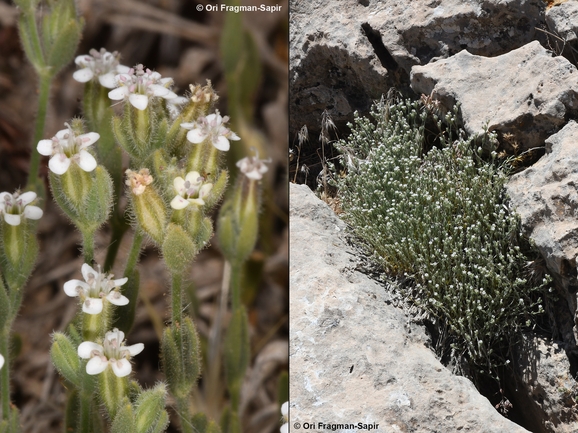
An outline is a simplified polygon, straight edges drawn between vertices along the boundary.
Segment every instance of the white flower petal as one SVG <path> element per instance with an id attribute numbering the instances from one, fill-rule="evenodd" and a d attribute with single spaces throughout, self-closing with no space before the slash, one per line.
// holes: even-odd
<path id="1" fill-rule="evenodd" d="M 35 192 L 29 191 L 20 195 L 19 198 L 24 206 L 28 205 L 30 203 L 34 200 L 36 199 L 37 195 Z"/>
<path id="2" fill-rule="evenodd" d="M 105 338 L 110 341 L 117 339 L 118 343 L 120 344 L 124 339 L 125 335 L 123 331 L 118 330 L 118 328 L 114 328 L 113 331 L 109 331 L 105 334 Z"/>
<path id="3" fill-rule="evenodd" d="M 178 210 L 186 208 L 189 204 L 189 201 L 184 199 L 184 198 L 179 195 L 176 195 L 170 204 L 172 208 Z"/>
<path id="4" fill-rule="evenodd" d="M 173 184 L 174 187 L 178 194 L 184 194 L 185 188 L 185 180 L 181 177 L 179 176 L 174 179 Z"/>
<path id="5" fill-rule="evenodd" d="M 62 129 L 64 130 L 60 130 L 55 134 L 56 138 L 57 138 L 60 140 L 64 139 L 66 135 L 70 133 L 70 130 L 68 129 Z"/>
<path id="6" fill-rule="evenodd" d="M 148 98 L 146 95 L 136 94 L 131 94 L 129 97 L 129 102 L 136 108 L 140 110 L 145 110 L 148 105 Z"/>
<path id="7" fill-rule="evenodd" d="M 77 81 L 83 83 L 85 83 L 91 80 L 94 76 L 94 74 L 92 70 L 88 68 L 84 68 L 76 71 L 73 74 L 73 78 Z"/>
<path id="8" fill-rule="evenodd" d="M 115 88 L 108 93 L 108 97 L 113 100 L 122 100 L 129 95 L 129 92 L 127 87 L 123 86 Z M 117 80 L 118 78 L 120 76 L 117 76 Z"/>
<path id="9" fill-rule="evenodd" d="M 287 419 L 288 413 L 288 402 L 286 402 L 282 404 L 281 409 L 282 416 L 286 419 Z"/>
<path id="10" fill-rule="evenodd" d="M 9 197 L 11 200 L 12 196 L 13 195 L 7 192 L 3 192 L 1 193 L 0 194 L 0 203 L 3 203 L 5 201 L 5 197 Z"/>
<path id="11" fill-rule="evenodd" d="M 86 359 L 93 357 L 93 351 L 100 352 L 98 353 L 103 354 L 104 350 L 102 346 L 98 344 L 93 342 L 88 341 L 86 342 L 82 342 L 79 346 L 77 352 L 79 357 Z"/>
<path id="12" fill-rule="evenodd" d="M 90 133 L 80 135 L 78 137 L 81 141 L 80 149 L 83 149 L 91 145 L 97 141 L 100 137 L 99 133 L 93 132 L 88 132 Z"/>
<path id="13" fill-rule="evenodd" d="M 42 139 L 44 140 L 40 140 L 37 146 L 37 150 L 41 155 L 48 156 L 52 155 L 53 147 L 53 141 L 49 139 Z"/>
<path id="14" fill-rule="evenodd" d="M 147 87 L 152 91 L 152 92 L 154 96 L 164 96 L 169 94 L 171 92 L 165 87 L 160 85 L 154 84 L 152 84 Z"/>
<path id="15" fill-rule="evenodd" d="M 92 278 L 96 278 L 98 274 L 98 272 L 93 269 L 89 264 L 85 263 L 84 263 L 81 268 L 81 272 L 83 277 L 87 282 Z"/>
<path id="16" fill-rule="evenodd" d="M 218 138 L 217 139 L 213 141 L 213 145 L 219 150 L 223 151 L 227 151 L 230 149 L 230 145 L 229 141 L 226 137 L 222 136 L 218 136 Z"/>
<path id="17" fill-rule="evenodd" d="M 97 163 L 94 157 L 89 153 L 85 150 L 80 150 L 79 154 L 79 159 L 78 164 L 80 168 L 87 172 L 91 172 L 92 171 L 96 168 L 97 164 Z"/>
<path id="18" fill-rule="evenodd" d="M 99 314 L 102 312 L 103 308 L 103 300 L 99 298 L 86 298 L 82 306 L 82 311 L 85 313 L 95 315 L 95 314 Z"/>
<path id="19" fill-rule="evenodd" d="M 5 362 L 5 361 L 4 357 L 0 354 L 0 369 L 2 368 Z"/>
<path id="20" fill-rule="evenodd" d="M 199 172 L 195 171 L 192 171 L 186 174 L 185 180 L 190 182 L 191 184 L 196 185 L 200 184 L 199 178 L 201 177 Z"/>
<path id="21" fill-rule="evenodd" d="M 116 87 L 116 78 L 114 73 L 110 72 L 99 76 L 98 78 L 101 85 L 106 88 L 113 89 Z"/>
<path id="22" fill-rule="evenodd" d="M 87 55 L 80 55 L 75 57 L 75 64 L 78 66 L 84 66 L 86 63 Z"/>
<path id="23" fill-rule="evenodd" d="M 29 219 L 36 220 L 40 219 L 43 215 L 43 211 L 40 207 L 30 205 L 25 207 L 24 212 L 24 216 Z"/>
<path id="24" fill-rule="evenodd" d="M 288 423 L 283 424 L 280 428 L 280 433 L 287 433 L 289 432 L 288 427 Z"/>
<path id="25" fill-rule="evenodd" d="M 171 91 L 170 91 L 166 94 L 161 96 L 165 99 L 170 100 L 168 101 L 173 101 L 173 100 L 178 98 L 178 95 L 175 93 Z"/>
<path id="26" fill-rule="evenodd" d="M 72 161 L 64 154 L 55 154 L 49 161 L 49 169 L 54 173 L 58 175 L 64 174 L 68 169 Z"/>
<path id="27" fill-rule="evenodd" d="M 193 143 L 196 144 L 203 142 L 206 137 L 206 136 L 201 133 L 200 129 L 196 129 L 190 130 L 187 134 L 187 140 Z"/>
<path id="28" fill-rule="evenodd" d="M 119 293 L 115 291 L 113 291 L 106 296 L 106 299 L 111 303 L 118 306 L 123 306 L 128 304 L 129 303 L 129 299 Z"/>
<path id="29" fill-rule="evenodd" d="M 81 287 L 85 292 L 89 290 L 90 287 L 85 282 L 78 280 L 75 279 L 65 282 L 63 287 L 66 294 L 70 297 L 75 297 L 79 296 L 78 289 L 76 288 Z"/>
<path id="30" fill-rule="evenodd" d="M 237 141 L 241 139 L 237 134 L 232 131 L 229 131 L 227 138 L 230 140 Z"/>
<path id="31" fill-rule="evenodd" d="M 4 213 L 4 219 L 6 223 L 12 226 L 16 226 L 20 225 L 21 221 L 21 216 L 19 215 L 10 214 Z"/>
<path id="32" fill-rule="evenodd" d="M 122 65 L 118 64 L 120 65 L 117 65 L 116 69 L 119 74 L 126 74 L 130 71 L 130 67 Z"/>
<path id="33" fill-rule="evenodd" d="M 141 353 L 144 349 L 144 344 L 142 343 L 136 343 L 136 344 L 128 346 L 125 346 L 125 350 L 126 348 L 132 357 L 133 355 L 133 357 Z"/>
<path id="34" fill-rule="evenodd" d="M 128 280 L 128 279 L 129 278 L 125 277 L 124 278 L 113 280 L 115 287 L 119 287 L 125 284 Z"/>
<path id="35" fill-rule="evenodd" d="M 87 374 L 92 375 L 94 375 L 102 373 L 107 367 L 109 363 L 107 359 L 105 362 L 102 358 L 97 356 L 98 357 L 92 357 L 88 362 L 86 366 L 86 370 Z"/>
<path id="36" fill-rule="evenodd" d="M 189 203 L 194 204 L 201 206 L 203 206 L 205 203 L 203 199 L 201 198 L 197 198 L 195 199 L 188 199 Z"/>
<path id="37" fill-rule="evenodd" d="M 132 370 L 132 368 L 130 362 L 126 359 L 122 359 L 120 360 L 116 360 L 115 362 L 111 362 L 112 369 L 114 373 L 117 377 L 124 377 L 130 374 Z"/>

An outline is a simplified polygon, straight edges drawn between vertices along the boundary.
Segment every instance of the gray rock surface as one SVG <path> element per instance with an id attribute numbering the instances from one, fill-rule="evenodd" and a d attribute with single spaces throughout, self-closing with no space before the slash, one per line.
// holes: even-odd
<path id="1" fill-rule="evenodd" d="M 536 429 L 534 433 L 578 433 L 578 405 L 575 399 L 578 394 L 578 384 L 570 374 L 571 367 L 562 345 L 539 337 L 527 335 L 525 339 L 524 350 L 518 350 L 516 363 L 518 379 L 514 387 L 511 383 L 507 385 L 507 391 L 514 405 L 526 401 L 524 405 L 528 418 L 532 417 L 537 421 L 534 425 L 541 425 L 541 430 Z"/>
<path id="2" fill-rule="evenodd" d="M 416 0 L 402 2 L 395 0 L 335 0 L 330 2 L 321 0 L 292 0 L 290 22 L 290 103 L 293 107 L 289 132 L 293 137 L 303 125 L 307 126 L 313 137 L 317 138 L 322 111 L 327 109 L 338 126 L 352 120 L 354 110 L 367 113 L 373 100 L 378 98 L 392 86 L 402 89 L 408 86 L 411 66 L 426 64 L 433 60 L 450 56 L 464 49 L 478 55 L 496 56 L 522 46 L 535 39 L 545 39 L 545 35 L 534 30 L 544 22 L 543 13 L 545 4 L 540 0 Z"/>
<path id="3" fill-rule="evenodd" d="M 355 424 L 355 427 L 333 429 L 339 432 L 368 431 L 357 427 L 358 423 L 380 425 L 371 432 L 391 433 L 396 432 L 433 433 L 460 432 L 515 433 L 528 431 L 501 416 L 484 397 L 480 395 L 469 380 L 454 375 L 440 363 L 425 345 L 427 338 L 422 328 L 410 324 L 402 311 L 388 303 L 392 296 L 383 286 L 357 270 L 356 252 L 346 241 L 344 223 L 304 185 L 290 184 L 290 360 L 291 370 L 290 393 L 290 424 L 300 423 L 303 430 L 312 423 L 316 425 L 310 431 L 330 431 L 328 427 L 317 430 L 319 422 L 334 424 Z"/>
<path id="4" fill-rule="evenodd" d="M 569 42 L 577 40 L 578 26 L 578 1 L 574 0 L 570 0 L 555 5 L 547 9 L 545 16 L 548 27 L 550 31 Z"/>
<path id="5" fill-rule="evenodd" d="M 428 95 L 432 93 L 446 107 L 452 107 L 456 101 L 461 104 L 461 111 L 465 129 L 469 134 L 483 133 L 485 127 L 499 133 L 499 138 L 507 138 L 512 143 L 516 142 L 520 150 L 543 146 L 544 140 L 559 129 L 566 122 L 565 118 L 572 112 L 575 116 L 578 106 L 578 69 L 563 57 L 557 56 L 542 47 L 539 42 L 534 41 L 526 45 L 503 55 L 491 58 L 471 54 L 464 50 L 449 58 L 423 66 L 414 66 L 411 75 L 411 85 L 414 91 Z"/>
<path id="6" fill-rule="evenodd" d="M 527 235 L 532 239 L 544 258 L 548 269 L 555 278 L 558 297 L 554 317 L 560 336 L 567 345 L 566 351 L 575 352 L 576 344 L 575 316 L 576 312 L 576 294 L 578 287 L 576 260 L 578 253 L 578 156 L 577 148 L 578 136 L 578 123 L 570 121 L 566 126 L 546 140 L 546 153 L 537 163 L 512 177 L 507 185 L 507 191 L 516 212 L 520 214 L 523 227 Z"/>

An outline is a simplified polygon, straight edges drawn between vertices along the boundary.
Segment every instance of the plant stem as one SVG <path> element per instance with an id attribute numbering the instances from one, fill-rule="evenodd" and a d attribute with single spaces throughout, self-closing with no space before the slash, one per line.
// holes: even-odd
<path id="1" fill-rule="evenodd" d="M 86 372 L 86 362 L 80 362 L 79 372 L 81 379 L 80 389 L 78 390 L 79 406 L 79 423 L 78 425 L 80 433 L 90 433 L 93 431 L 99 431 L 97 426 L 93 429 L 93 394 L 95 390 L 94 388 L 93 377 L 88 375 Z"/>
<path id="2" fill-rule="evenodd" d="M 243 261 L 236 260 L 231 264 L 230 277 L 231 305 L 232 311 L 234 311 L 241 306 L 241 276 L 243 264 Z"/>
<path id="3" fill-rule="evenodd" d="M 0 371 L 0 381 L 1 397 L 2 401 L 1 405 L 2 409 L 2 419 L 9 419 L 10 411 L 10 361 L 11 361 L 8 341 L 10 334 L 11 321 L 5 325 L 0 336 L 0 352 L 3 356 L 5 360 L 5 364 Z"/>
<path id="4" fill-rule="evenodd" d="M 178 413 L 181 423 L 181 431 L 184 433 L 194 433 L 195 431 L 191 423 L 191 417 L 189 409 L 189 405 L 188 398 L 177 398 L 177 409 Z"/>
<path id="5" fill-rule="evenodd" d="M 115 214 L 112 219 L 111 223 L 112 227 L 111 242 L 107 252 L 103 268 L 103 272 L 109 272 L 112 268 L 114 264 L 121 242 L 125 232 L 126 232 L 127 226 L 122 219 Z M 140 242 L 138 247 L 140 252 Z"/>
<path id="6" fill-rule="evenodd" d="M 29 174 L 27 189 L 37 191 L 38 180 L 39 172 L 40 154 L 36 151 L 34 147 L 43 137 L 51 83 L 52 79 L 51 75 L 47 73 L 41 73 L 39 77 L 40 83 L 38 105 L 38 109 L 32 146 L 33 148 L 31 154 Z"/>
<path id="7" fill-rule="evenodd" d="M 91 265 L 94 259 L 94 231 L 88 231 L 82 233 L 83 237 L 83 252 L 84 262 Z"/>
<path id="8" fill-rule="evenodd" d="M 124 275 L 130 274 L 134 269 L 138 261 L 139 256 L 142 243 L 144 237 L 142 232 L 137 228 L 134 235 L 133 239 L 133 243 L 127 260 L 125 268 Z"/>
<path id="9" fill-rule="evenodd" d="M 183 277 L 182 273 L 173 273 L 172 278 L 172 288 L 171 292 L 172 300 L 172 322 L 173 328 L 181 324 L 182 322 L 182 283 Z"/>

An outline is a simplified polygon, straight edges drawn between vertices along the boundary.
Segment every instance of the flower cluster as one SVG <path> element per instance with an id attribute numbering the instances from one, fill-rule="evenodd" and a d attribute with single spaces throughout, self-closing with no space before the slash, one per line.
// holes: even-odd
<path id="1" fill-rule="evenodd" d="M 125 284 L 129 278 L 125 278 L 113 280 L 113 275 L 95 271 L 91 266 L 85 263 L 81 269 L 84 281 L 74 279 L 69 281 L 64 284 L 64 290 L 67 295 L 71 297 L 80 297 L 83 312 L 90 314 L 98 314 L 102 312 L 104 299 L 113 304 L 119 306 L 128 305 L 129 299 L 119 293 L 119 287 Z"/>
<path id="2" fill-rule="evenodd" d="M 87 374 L 92 375 L 100 374 L 110 366 L 114 374 L 118 377 L 124 377 L 130 374 L 132 370 L 130 362 L 130 358 L 142 352 L 145 344 L 139 343 L 129 346 L 125 345 L 124 333 L 116 328 L 111 331 L 107 332 L 102 345 L 91 341 L 82 342 L 78 348 L 78 356 L 84 359 L 89 359 L 86 366 L 86 370 Z"/>
<path id="3" fill-rule="evenodd" d="M 91 132 L 76 136 L 69 124 L 65 123 L 67 129 L 59 130 L 52 139 L 43 139 L 38 142 L 37 149 L 40 154 L 46 156 L 51 156 L 49 163 L 50 170 L 56 174 L 61 175 L 65 173 L 73 162 L 77 164 L 81 169 L 87 172 L 93 171 L 97 165 L 95 158 L 85 149 L 96 142 L 100 137 L 99 133 Z"/>
<path id="4" fill-rule="evenodd" d="M 74 72 L 73 77 L 77 82 L 85 83 L 97 77 L 100 84 L 104 87 L 111 89 L 116 88 L 116 75 L 121 74 L 125 74 L 129 72 L 130 68 L 119 64 L 119 55 L 116 51 L 111 53 L 102 48 L 100 51 L 93 49 L 90 50 L 89 55 L 81 55 L 76 57 L 75 62 L 81 69 Z"/>
<path id="5" fill-rule="evenodd" d="M 30 205 L 37 197 L 36 193 L 30 191 L 22 194 L 21 195 L 18 191 L 13 194 L 6 192 L 0 193 L 0 214 L 2 214 L 5 222 L 10 225 L 15 226 L 21 225 L 22 217 L 30 219 L 37 220 L 41 218 L 43 214 L 43 210 L 36 206 Z"/>
<path id="6" fill-rule="evenodd" d="M 222 117 L 217 110 L 216 113 L 204 117 L 200 117 L 196 122 L 186 123 L 182 123 L 180 126 L 190 131 L 187 134 L 187 138 L 191 143 L 198 144 L 208 139 L 213 146 L 219 150 L 224 151 L 228 151 L 230 147 L 229 139 L 235 141 L 241 139 L 235 133 L 228 129 L 225 125 L 229 120 L 228 116 Z"/>
<path id="7" fill-rule="evenodd" d="M 270 163 L 272 159 L 263 160 L 259 159 L 257 155 L 253 157 L 246 157 L 238 161 L 236 165 L 240 170 L 244 174 L 251 180 L 262 180 L 263 174 L 267 172 L 268 168 L 264 163 Z"/>
<path id="8" fill-rule="evenodd" d="M 184 179 L 181 177 L 176 177 L 173 182 L 174 188 L 177 194 L 171 202 L 171 207 L 178 210 L 183 209 L 192 204 L 201 206 L 205 204 L 204 199 L 209 193 L 213 187 L 212 183 L 205 182 L 205 178 L 201 176 L 198 172 L 192 171 L 187 174 Z"/>
<path id="9" fill-rule="evenodd" d="M 161 97 L 168 100 L 177 98 L 177 95 L 169 89 L 173 82 L 172 78 L 162 78 L 158 72 L 154 72 L 149 69 L 144 69 L 143 65 L 138 64 L 135 68 L 129 69 L 128 73 L 123 73 L 116 76 L 117 87 L 109 92 L 108 97 L 113 100 L 128 100 L 132 106 L 140 110 L 144 110 L 148 107 L 149 98 L 157 97 Z"/>

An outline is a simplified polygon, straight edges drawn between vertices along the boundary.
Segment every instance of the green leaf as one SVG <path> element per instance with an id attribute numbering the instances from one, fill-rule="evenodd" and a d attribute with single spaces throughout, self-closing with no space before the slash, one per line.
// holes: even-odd
<path id="1" fill-rule="evenodd" d="M 162 342 L 163 364 L 169 387 L 173 395 L 178 398 L 184 398 L 188 396 L 196 382 L 200 374 L 201 369 L 199 341 L 195 327 L 191 319 L 186 316 L 181 326 L 175 329 L 170 328 L 166 328 L 164 332 Z"/>
<path id="2" fill-rule="evenodd" d="M 128 398 L 124 398 L 120 404 L 117 412 L 112 424 L 111 429 L 111 433 L 120 433 L 137 432 L 136 427 L 135 418 L 132 406 L 129 401 Z"/>
<path id="3" fill-rule="evenodd" d="M 166 397 L 167 393 L 165 384 L 161 383 L 152 389 L 145 391 L 140 395 L 135 403 L 136 408 L 135 412 L 136 422 L 136 433 L 147 433 L 155 429 L 155 427 L 159 425 L 159 421 L 163 421 L 162 415 L 164 411 Z M 162 425 L 163 429 L 167 425 Z"/>
<path id="4" fill-rule="evenodd" d="M 64 333 L 56 332 L 53 336 L 53 341 L 50 352 L 52 361 L 58 371 L 65 379 L 76 387 L 80 387 L 81 383 L 79 376 L 80 363 L 77 351 L 72 343 Z"/>
<path id="5" fill-rule="evenodd" d="M 198 251 L 198 249 L 183 228 L 176 224 L 170 223 L 168 226 L 162 248 L 163 257 L 169 269 L 174 273 L 181 274 L 188 266 L 194 258 Z"/>

